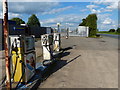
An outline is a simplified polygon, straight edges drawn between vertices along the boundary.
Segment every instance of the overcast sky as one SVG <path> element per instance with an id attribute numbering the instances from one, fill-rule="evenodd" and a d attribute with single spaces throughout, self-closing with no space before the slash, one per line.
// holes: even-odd
<path id="1" fill-rule="evenodd" d="M 13 18 L 14 17 L 18 17 L 22 18 L 26 23 L 31 14 L 36 14 L 39 19 L 40 22 L 42 26 L 57 27 L 57 23 L 61 23 L 61 28 L 65 28 L 65 26 L 67 26 L 71 27 L 72 30 L 76 29 L 83 18 L 86 18 L 89 14 L 96 13 L 98 18 L 98 29 L 101 30 L 108 30 L 112 28 L 116 29 L 118 26 L 118 0 L 96 0 L 89 2 L 62 2 L 56 1 L 54 0 L 54 2 L 51 0 L 46 0 L 46 2 L 35 2 L 35 0 L 30 0 L 29 1 L 30 2 L 9 2 L 9 19 Z M 0 18 L 2 18 L 2 2 L 0 2 Z M 24 0 L 24 1 L 28 1 L 28 0 Z M 87 1 L 89 0 L 85 0 Z M 37 1 L 39 0 L 36 0 Z M 50 2 L 47 2 L 48 1 Z"/>

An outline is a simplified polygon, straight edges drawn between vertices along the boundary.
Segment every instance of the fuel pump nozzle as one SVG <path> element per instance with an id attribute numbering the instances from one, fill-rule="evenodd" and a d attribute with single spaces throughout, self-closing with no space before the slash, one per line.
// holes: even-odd
<path id="1" fill-rule="evenodd" d="M 19 52 L 17 44 L 17 39 L 15 39 L 12 45 L 11 50 L 11 51 L 15 51 L 18 56 L 18 50 Z M 19 39 L 18 38 L 18 40 L 19 40 Z"/>

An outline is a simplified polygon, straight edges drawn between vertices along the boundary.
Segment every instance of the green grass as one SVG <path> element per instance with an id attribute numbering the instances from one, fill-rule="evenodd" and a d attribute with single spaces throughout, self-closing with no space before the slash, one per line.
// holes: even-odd
<path id="1" fill-rule="evenodd" d="M 89 36 L 89 38 L 102 38 L 100 35 L 99 37 L 94 35 L 95 36 Z"/>
<path id="2" fill-rule="evenodd" d="M 97 33 L 106 34 L 111 34 L 116 35 L 120 35 L 120 33 L 116 32 L 112 32 L 104 31 L 100 31 Z"/>

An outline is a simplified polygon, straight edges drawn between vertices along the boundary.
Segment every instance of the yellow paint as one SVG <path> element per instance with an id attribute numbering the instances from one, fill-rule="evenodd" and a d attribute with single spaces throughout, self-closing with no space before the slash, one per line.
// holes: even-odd
<path id="1" fill-rule="evenodd" d="M 17 53 L 20 53 L 18 54 L 22 53 L 23 53 L 23 52 L 22 48 L 18 48 L 18 52 Z M 15 51 L 12 51 L 12 54 L 16 54 L 16 52 Z"/>
<path id="2" fill-rule="evenodd" d="M 22 52 L 20 47 L 19 49 L 18 47 L 18 56 L 15 51 L 12 51 L 12 60 L 13 68 L 13 72 L 14 72 L 16 61 L 17 59 L 17 65 L 14 77 L 14 82 L 19 82 L 20 79 L 22 75 L 25 68 L 23 66 L 21 62 L 20 64 L 20 60 L 22 60 L 24 63 L 24 58 L 22 54 L 23 53 L 19 53 Z M 26 81 L 25 80 L 25 75 L 21 81 L 22 82 Z"/>
<path id="3" fill-rule="evenodd" d="M 18 29 L 25 29 L 23 28 L 15 28 Z"/>
<path id="4" fill-rule="evenodd" d="M 55 44 L 54 47 L 53 51 L 54 49 L 55 51 L 58 47 L 58 44 Z"/>

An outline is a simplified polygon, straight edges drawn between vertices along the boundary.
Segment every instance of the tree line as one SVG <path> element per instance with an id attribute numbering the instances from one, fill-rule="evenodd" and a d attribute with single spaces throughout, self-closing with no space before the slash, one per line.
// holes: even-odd
<path id="1" fill-rule="evenodd" d="M 115 31 L 115 29 L 111 29 L 107 32 L 115 32 L 120 33 L 120 29 L 119 26 Z"/>
<path id="2" fill-rule="evenodd" d="M 41 27 L 41 25 L 39 21 L 39 20 L 35 14 L 32 14 L 28 19 L 27 25 L 30 26 L 37 26 Z M 25 24 L 25 20 L 24 22 L 21 18 L 16 17 L 9 20 L 16 21 L 17 26 L 18 25 Z"/>

